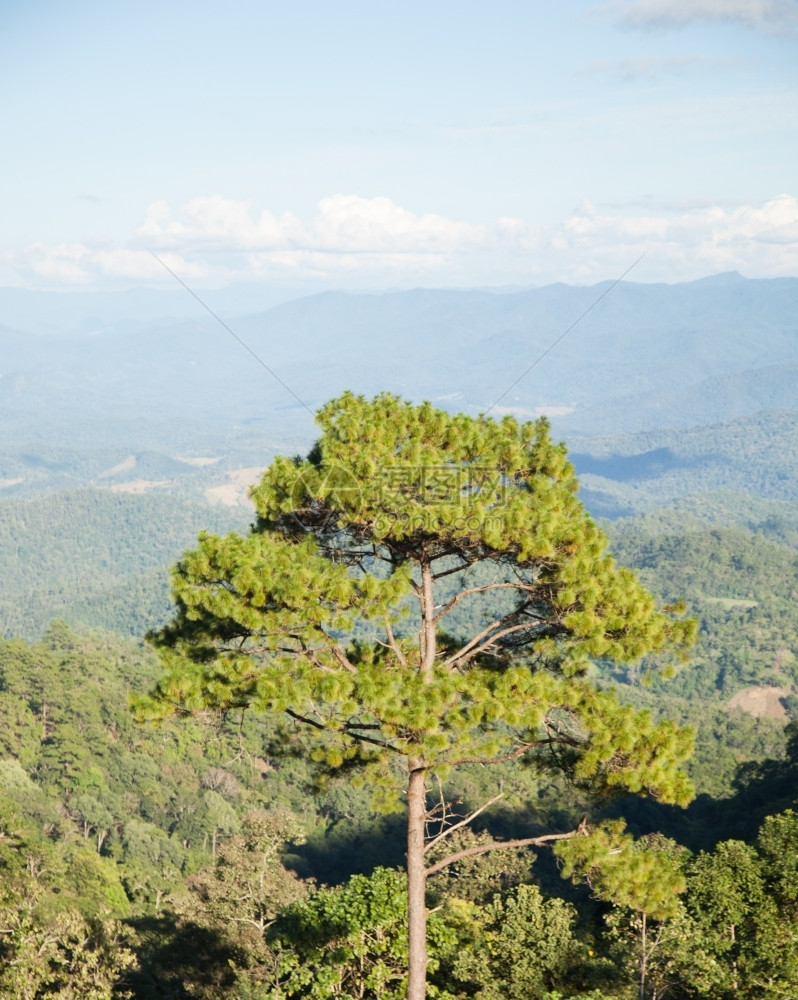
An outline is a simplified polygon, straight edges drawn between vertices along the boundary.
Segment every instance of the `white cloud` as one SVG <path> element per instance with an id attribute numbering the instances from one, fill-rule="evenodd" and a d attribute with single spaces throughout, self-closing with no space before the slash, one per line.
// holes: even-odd
<path id="1" fill-rule="evenodd" d="M 798 198 L 786 193 L 759 205 L 692 204 L 666 205 L 651 199 L 619 205 L 594 206 L 587 198 L 557 225 L 547 227 L 516 218 L 501 218 L 492 223 L 478 225 L 435 214 L 416 214 L 384 197 L 370 198 L 339 194 L 321 200 L 307 224 L 288 213 L 279 216 L 244 203 L 215 196 L 193 200 L 175 213 L 164 201 L 149 206 L 143 223 L 126 246 L 83 243 L 29 246 L 10 259 L 22 283 L 33 287 L 96 286 L 174 282 L 149 248 L 181 279 L 198 288 L 248 281 L 346 287 L 519 284 L 560 281 L 589 283 L 619 276 L 644 250 L 647 258 L 631 277 L 639 281 L 686 280 L 725 270 L 738 270 L 749 276 L 798 275 Z"/>
<path id="2" fill-rule="evenodd" d="M 161 201 L 151 204 L 147 210 L 145 221 L 135 232 L 154 246 L 166 246 L 176 242 L 223 246 L 234 244 L 240 248 L 283 247 L 291 235 L 296 235 L 301 228 L 297 220 L 287 213 L 278 220 L 271 212 L 263 211 L 257 220 L 252 217 L 249 203 L 239 202 L 215 195 L 193 199 L 183 207 L 180 218 L 173 220 L 168 203 Z"/>
<path id="3" fill-rule="evenodd" d="M 92 258 L 96 267 L 102 274 L 112 278 L 132 279 L 143 283 L 161 279 L 164 274 L 163 263 L 180 275 L 184 280 L 205 278 L 210 272 L 210 268 L 200 263 L 186 261 L 180 254 L 165 252 L 159 255 L 162 264 L 151 253 L 125 248 L 115 248 L 108 250 L 101 250 L 94 253 Z"/>
<path id="4" fill-rule="evenodd" d="M 483 237 L 482 228 L 451 220 L 435 214 L 416 215 L 396 205 L 387 196 L 368 199 L 340 194 L 321 200 L 314 222 L 315 236 L 327 245 L 339 249 L 350 249 L 356 252 L 364 247 L 387 252 L 408 251 L 416 253 L 420 251 L 443 252 L 454 250 L 470 243 L 480 243 Z"/>
<path id="5" fill-rule="evenodd" d="M 798 4 L 793 0 L 611 0 L 595 8 L 596 12 L 607 15 L 623 26 L 638 28 L 679 28 L 696 23 L 735 23 L 753 29 L 777 33 L 790 33 L 798 30 Z"/>
<path id="6" fill-rule="evenodd" d="M 373 252 L 419 251 L 423 247 L 438 251 L 460 245 L 465 240 L 478 239 L 478 228 L 431 214 L 418 216 L 400 207 L 386 197 L 364 198 L 353 195 L 338 194 L 321 200 L 311 224 L 305 227 L 290 212 L 278 217 L 267 211 L 254 218 L 249 204 L 215 196 L 195 199 L 184 206 L 178 219 L 172 219 L 168 205 L 161 201 L 149 207 L 145 223 L 135 231 L 156 245 L 167 246 L 176 242 L 224 246 L 255 251 L 283 250 L 304 251 L 324 250 L 359 253 L 366 249 Z"/>
<path id="7" fill-rule="evenodd" d="M 29 269 L 35 274 L 56 283 L 73 284 L 89 283 L 92 278 L 91 251 L 81 243 L 63 243 L 50 246 L 35 242 L 24 249 L 22 256 Z"/>
<path id="8" fill-rule="evenodd" d="M 25 278 L 25 272 L 35 279 L 32 284 L 54 287 L 67 285 L 98 286 L 105 279 L 120 279 L 148 283 L 161 280 L 164 274 L 164 267 L 150 252 L 120 247 L 109 248 L 80 242 L 48 246 L 38 243 L 27 246 L 18 255 L 5 254 L 6 262 Z M 195 262 L 188 262 L 177 253 L 164 253 L 158 256 L 173 270 L 187 280 L 207 278 L 212 272 L 208 266 Z"/>
<path id="9" fill-rule="evenodd" d="M 657 56 L 645 56 L 629 58 L 613 61 L 596 61 L 588 65 L 581 71 L 581 75 L 606 75 L 625 83 L 641 80 L 652 80 L 665 76 L 670 77 L 700 70 L 725 70 L 744 66 L 743 60 L 714 58 L 698 54 L 689 54 L 678 56 L 665 57 Z"/>

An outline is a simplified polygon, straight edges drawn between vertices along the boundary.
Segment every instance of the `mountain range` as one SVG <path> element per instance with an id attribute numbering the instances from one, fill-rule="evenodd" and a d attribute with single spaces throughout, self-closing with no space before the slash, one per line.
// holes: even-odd
<path id="1" fill-rule="evenodd" d="M 209 313 L 189 294 L 140 292 L 80 294 L 78 302 L 63 294 L 63 329 L 56 328 L 54 294 L 0 290 L 0 497 L 73 485 L 125 483 L 124 474 L 106 474 L 134 456 L 137 482 L 195 484 L 205 490 L 240 466 L 265 465 L 274 453 L 304 451 L 313 439 L 312 411 L 345 388 L 367 395 L 389 390 L 414 401 L 426 398 L 447 409 L 526 417 L 549 414 L 555 433 L 567 441 L 589 493 L 614 498 L 607 510 L 633 508 L 696 490 L 748 488 L 760 496 L 795 497 L 795 426 L 798 409 L 798 278 L 750 280 L 732 272 L 677 285 L 628 283 L 501 290 L 416 290 L 378 294 L 326 293 L 279 303 L 255 314 Z M 250 288 L 241 303 L 255 301 Z"/>

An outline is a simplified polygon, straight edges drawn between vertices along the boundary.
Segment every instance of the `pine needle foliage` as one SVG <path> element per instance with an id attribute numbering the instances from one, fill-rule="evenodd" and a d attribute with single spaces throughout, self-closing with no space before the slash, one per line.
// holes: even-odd
<path id="1" fill-rule="evenodd" d="M 322 773 L 355 766 L 388 801 L 411 789 L 414 774 L 423 787 L 432 774 L 442 779 L 458 764 L 522 760 L 534 767 L 563 769 L 596 792 L 647 792 L 669 802 L 686 803 L 691 786 L 680 768 L 691 749 L 691 733 L 619 704 L 612 692 L 599 690 L 588 676 L 590 661 L 600 658 L 628 663 L 653 653 L 682 652 L 693 642 L 695 623 L 657 604 L 630 571 L 615 565 L 604 536 L 577 498 L 577 481 L 563 445 L 553 444 L 547 423 L 448 414 L 426 403 L 416 406 L 384 393 L 371 401 L 348 393 L 324 406 L 318 414 L 322 435 L 306 459 L 277 458 L 251 493 L 258 517 L 248 536 L 204 534 L 175 567 L 172 582 L 176 611 L 173 621 L 150 637 L 161 653 L 166 673 L 151 696 L 138 701 L 140 719 L 211 709 L 226 711 L 243 707 L 285 715 L 287 740 L 312 739 L 308 750 Z M 472 629 L 466 635 L 449 626 L 467 605 Z"/>

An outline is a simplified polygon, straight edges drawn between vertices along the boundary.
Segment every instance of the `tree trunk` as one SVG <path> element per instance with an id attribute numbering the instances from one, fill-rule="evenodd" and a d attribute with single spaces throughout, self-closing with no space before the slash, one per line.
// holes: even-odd
<path id="1" fill-rule="evenodd" d="M 422 760 L 412 758 L 409 762 L 410 771 L 407 798 L 408 806 L 407 825 L 408 929 L 409 952 L 408 959 L 408 1000 L 425 1000 L 427 959 L 425 889 L 426 875 L 424 859 L 426 808 L 425 768 Z"/>
<path id="2" fill-rule="evenodd" d="M 647 940 L 646 935 L 647 927 L 646 914 L 644 910 L 642 913 L 641 936 L 641 945 L 642 943 L 640 966 L 640 977 L 639 1000 L 645 1000 L 645 992 L 647 972 Z"/>
<path id="3" fill-rule="evenodd" d="M 426 821 L 426 768 L 423 758 L 408 759 L 409 775 L 407 798 L 407 865 L 408 887 L 408 1000 L 426 1000 L 427 948 L 427 915 L 425 901 L 426 876 L 425 859 Z M 422 581 L 418 592 L 421 613 L 420 654 L 419 670 L 425 681 L 429 681 L 435 660 L 436 640 L 433 579 L 430 561 L 425 556 L 420 565 Z"/>

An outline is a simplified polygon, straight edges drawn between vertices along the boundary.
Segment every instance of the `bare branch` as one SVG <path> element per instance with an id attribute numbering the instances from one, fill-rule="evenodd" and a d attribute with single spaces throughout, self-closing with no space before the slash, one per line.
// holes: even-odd
<path id="1" fill-rule="evenodd" d="M 341 731 L 350 732 L 364 730 L 371 730 L 378 731 L 382 728 L 379 723 L 347 722 L 343 724 Z"/>
<path id="2" fill-rule="evenodd" d="M 427 810 L 425 821 L 425 830 L 429 829 L 432 822 L 436 821 L 439 829 L 443 829 L 446 823 L 450 810 L 450 806 L 444 794 L 443 785 L 442 781 L 439 775 L 435 773 L 435 780 L 438 786 L 439 801 L 435 806 Z"/>
<path id="3" fill-rule="evenodd" d="M 326 665 L 319 660 L 318 657 L 314 651 L 306 651 L 305 655 L 310 663 L 318 670 L 323 673 L 336 673 L 336 668 L 330 665 Z"/>
<path id="4" fill-rule="evenodd" d="M 504 793 L 499 793 L 465 818 L 459 822 L 447 828 L 429 842 L 424 849 L 425 853 L 452 833 L 457 830 L 469 824 L 480 814 L 503 797 Z"/>
<path id="5" fill-rule="evenodd" d="M 297 721 L 322 731 L 328 731 L 328 727 L 321 723 L 300 714 L 289 708 L 285 709 L 285 711 L 290 717 Z"/>
<path id="6" fill-rule="evenodd" d="M 358 742 L 371 744 L 391 751 L 400 755 L 404 755 L 403 750 L 399 747 L 386 741 L 373 738 L 351 730 L 347 730 L 342 733 Z"/>
<path id="7" fill-rule="evenodd" d="M 531 627 L 529 622 L 524 622 L 504 628 L 500 625 L 511 616 L 507 615 L 493 622 L 480 633 L 474 637 L 456 653 L 451 656 L 444 662 L 444 666 L 453 667 L 458 666 L 492 647 L 497 641 L 505 636 L 519 631 L 526 630 Z M 540 625 L 547 624 L 541 621 Z"/>
<path id="8" fill-rule="evenodd" d="M 396 640 L 389 620 L 386 618 L 385 624 L 386 634 L 389 646 L 392 650 L 403 667 L 407 667 L 407 662 Z"/>
<path id="9" fill-rule="evenodd" d="M 493 583 L 475 587 L 470 587 L 461 591 L 452 598 L 444 605 L 439 613 L 434 620 L 437 623 L 456 606 L 463 597 L 495 589 L 508 589 L 531 592 L 535 589 L 535 585 L 524 585 L 520 583 L 515 583 L 504 582 L 500 583 Z"/>
<path id="10" fill-rule="evenodd" d="M 541 742 L 551 742 L 547 740 L 545 741 L 539 741 L 523 744 L 506 754 L 501 755 L 489 758 L 480 757 L 462 758 L 446 762 L 448 766 L 458 766 L 462 764 L 481 764 L 488 765 L 508 762 L 516 759 L 521 756 L 529 750 L 537 748 Z"/>
<path id="11" fill-rule="evenodd" d="M 562 733 L 557 736 L 521 744 L 520 746 L 506 754 L 488 758 L 481 757 L 461 758 L 446 761 L 447 766 L 459 766 L 463 764 L 472 764 L 489 765 L 508 762 L 516 759 L 528 751 L 544 746 L 564 745 L 575 747 L 580 745 L 580 740 Z"/>
<path id="12" fill-rule="evenodd" d="M 334 644 L 331 648 L 332 653 L 344 669 L 351 673 L 356 673 L 357 671 L 354 665 L 349 660 L 338 645 Z"/>
<path id="13" fill-rule="evenodd" d="M 566 833 L 544 835 L 537 837 L 506 841 L 497 841 L 465 849 L 454 853 L 427 868 L 426 873 L 427 877 L 436 874 L 452 864 L 467 857 L 477 856 L 494 850 L 526 847 L 547 846 L 554 842 L 570 839 L 579 834 L 586 834 L 588 829 L 585 816 L 575 829 Z"/>
<path id="14" fill-rule="evenodd" d="M 433 580 L 436 581 L 444 577 L 467 569 L 477 561 L 477 557 L 466 560 L 458 566 L 443 570 L 433 575 Z"/>

